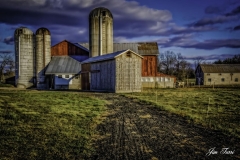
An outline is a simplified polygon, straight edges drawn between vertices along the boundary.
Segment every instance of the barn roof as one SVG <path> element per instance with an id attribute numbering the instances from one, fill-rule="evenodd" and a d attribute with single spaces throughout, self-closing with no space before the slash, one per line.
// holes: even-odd
<path id="1" fill-rule="evenodd" d="M 81 63 L 78 61 L 68 56 L 53 56 L 49 64 L 45 73 L 46 74 L 78 74 L 81 70 Z"/>
<path id="2" fill-rule="evenodd" d="M 82 63 L 82 64 L 86 63 L 90 63 L 95 62 L 108 60 L 117 58 L 119 56 L 124 53 L 129 51 L 133 53 L 141 58 L 143 58 L 143 57 L 133 51 L 129 49 L 128 50 L 124 50 L 115 52 L 108 54 L 103 55 L 94 57 L 92 57 L 80 63 Z"/>
<path id="3" fill-rule="evenodd" d="M 240 73 L 240 64 L 201 64 L 199 65 L 204 73 Z"/>
<path id="4" fill-rule="evenodd" d="M 158 45 L 157 42 L 138 42 L 134 43 L 113 43 L 113 52 L 115 52 L 129 49 L 141 55 L 158 55 L 159 53 Z M 77 43 L 84 47 L 88 49 L 89 49 L 89 43 Z"/>

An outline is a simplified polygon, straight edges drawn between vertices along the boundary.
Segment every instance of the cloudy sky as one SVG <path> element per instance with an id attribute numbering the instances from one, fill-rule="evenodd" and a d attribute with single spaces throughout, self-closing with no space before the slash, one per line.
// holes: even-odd
<path id="1" fill-rule="evenodd" d="M 176 53 L 180 53 L 189 60 L 200 57 L 204 59 L 211 60 L 224 59 L 236 54 L 240 54 L 240 0 L 161 0 L 136 0 L 132 1 L 126 0 L 0 0 L 0 53 L 14 53 L 14 45 L 13 34 L 15 29 L 22 26 L 28 27 L 34 32 L 41 27 L 45 27 L 50 30 L 52 37 L 52 45 L 66 39 L 72 42 L 88 42 L 88 15 L 92 9 L 100 6 L 108 8 L 112 13 L 114 17 L 114 42 L 139 42 L 158 41 L 160 53 L 167 51 L 173 51 Z"/>

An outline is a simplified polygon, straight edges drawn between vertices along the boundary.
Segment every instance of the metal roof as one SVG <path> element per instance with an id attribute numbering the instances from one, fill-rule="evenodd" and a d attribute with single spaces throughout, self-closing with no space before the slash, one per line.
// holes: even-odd
<path id="1" fill-rule="evenodd" d="M 72 43 L 73 44 L 78 47 L 88 52 L 89 52 L 89 49 L 86 48 L 87 48 L 81 45 L 79 43 Z M 71 43 L 71 42 L 70 42 Z"/>
<path id="2" fill-rule="evenodd" d="M 94 62 L 103 61 L 107 60 L 114 59 L 124 53 L 128 51 L 132 52 L 133 53 L 141 58 L 143 58 L 143 57 L 133 51 L 128 49 L 129 50 L 124 50 L 115 52 L 108 54 L 103 55 L 94 57 L 92 57 L 80 63 L 82 64 L 86 63 L 90 63 Z"/>
<path id="3" fill-rule="evenodd" d="M 135 43 L 113 43 L 113 52 L 115 52 L 129 49 L 141 55 L 158 55 L 159 53 L 158 45 L 157 42 L 139 42 Z M 84 47 L 88 49 L 89 49 L 89 43 L 77 43 Z"/>
<path id="4" fill-rule="evenodd" d="M 81 70 L 81 63 L 74 59 L 68 56 L 53 56 L 49 64 L 45 73 L 46 74 L 78 74 Z"/>
<path id="5" fill-rule="evenodd" d="M 200 66 L 203 72 L 206 73 L 240 73 L 240 64 L 200 64 Z"/>

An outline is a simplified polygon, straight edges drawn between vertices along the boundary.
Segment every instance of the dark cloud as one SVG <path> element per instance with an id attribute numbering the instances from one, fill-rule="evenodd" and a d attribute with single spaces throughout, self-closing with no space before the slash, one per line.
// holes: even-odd
<path id="1" fill-rule="evenodd" d="M 239 17 L 233 16 L 216 16 L 218 17 L 207 18 L 203 18 L 192 24 L 190 24 L 190 26 L 192 25 L 196 27 L 208 25 L 212 25 L 216 24 L 223 23 L 239 19 Z"/>
<path id="2" fill-rule="evenodd" d="M 7 44 L 8 45 L 13 45 L 14 43 L 14 38 L 11 36 L 4 38 L 3 43 Z"/>
<path id="3" fill-rule="evenodd" d="M 221 59 L 219 60 L 223 60 L 227 58 L 231 58 L 235 55 L 233 54 L 211 54 L 213 55 L 209 55 L 195 56 L 185 56 L 184 58 L 187 60 L 192 60 L 192 61 L 200 59 L 205 60 L 209 60 L 213 61 Z"/>
<path id="4" fill-rule="evenodd" d="M 7 50 L 0 50 L 0 54 L 9 54 L 13 53 L 13 51 Z"/>
<path id="5" fill-rule="evenodd" d="M 224 7 L 214 6 L 209 6 L 205 9 L 205 13 L 208 14 L 217 14 L 221 13 L 226 9 Z"/>
<path id="6" fill-rule="evenodd" d="M 174 36 L 176 37 L 170 38 L 167 42 L 163 42 L 159 41 L 159 45 L 164 48 L 167 47 L 173 47 L 190 48 L 200 49 L 211 50 L 216 49 L 224 47 L 229 48 L 240 48 L 240 39 L 213 39 L 202 41 L 198 41 L 194 39 L 194 35 L 190 34 L 191 35 Z"/>
<path id="7" fill-rule="evenodd" d="M 224 15 L 229 16 L 233 16 L 239 14 L 240 14 L 240 6 L 237 7 L 230 12 Z"/>
<path id="8" fill-rule="evenodd" d="M 240 25 L 236 26 L 232 29 L 235 31 L 240 30 Z"/>

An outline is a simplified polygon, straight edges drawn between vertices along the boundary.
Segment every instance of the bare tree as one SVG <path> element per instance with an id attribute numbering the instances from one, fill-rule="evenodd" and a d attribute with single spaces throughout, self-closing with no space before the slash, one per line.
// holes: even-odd
<path id="1" fill-rule="evenodd" d="M 7 73 L 11 73 L 13 71 L 14 67 L 14 63 L 12 55 L 8 52 L 4 52 L 0 53 L 0 81 L 3 81 L 4 79 L 4 73 L 9 72 Z M 8 67 L 8 71 L 7 69 Z"/>
<path id="2" fill-rule="evenodd" d="M 174 71 L 175 64 L 176 60 L 176 54 L 173 52 L 171 51 L 167 51 L 165 52 L 161 54 L 160 53 L 159 59 L 160 63 L 159 61 L 159 70 L 164 73 L 169 75 L 173 75 Z"/>

